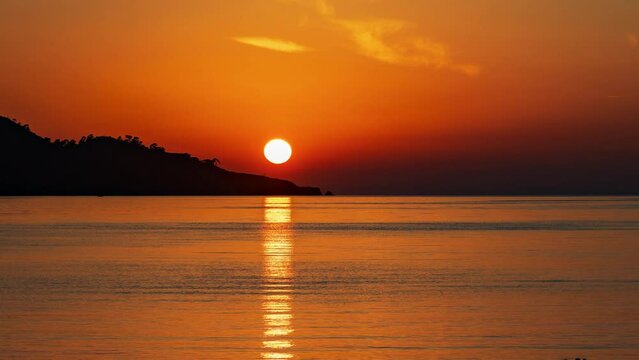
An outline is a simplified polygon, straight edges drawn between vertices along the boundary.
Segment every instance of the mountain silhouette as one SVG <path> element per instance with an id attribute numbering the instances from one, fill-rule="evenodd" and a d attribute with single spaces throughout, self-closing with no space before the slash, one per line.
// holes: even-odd
<path id="1" fill-rule="evenodd" d="M 52 140 L 36 135 L 25 125 L 0 115 L 0 195 L 321 195 L 320 189 L 315 187 L 300 187 L 289 181 L 230 171 L 221 168 L 217 159 L 202 160 L 185 153 L 170 153 L 155 144 L 147 147 L 138 138 L 127 135 L 126 138 L 88 135 L 77 142 L 73 140 Z"/>

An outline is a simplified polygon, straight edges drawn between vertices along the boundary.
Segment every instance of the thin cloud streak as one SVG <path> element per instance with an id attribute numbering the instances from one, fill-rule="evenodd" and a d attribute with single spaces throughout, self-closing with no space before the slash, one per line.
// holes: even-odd
<path id="1" fill-rule="evenodd" d="M 300 53 L 305 52 L 313 50 L 312 49 L 291 41 L 287 40 L 265 37 L 233 37 L 232 40 L 244 44 L 270 50 L 288 53 Z"/>

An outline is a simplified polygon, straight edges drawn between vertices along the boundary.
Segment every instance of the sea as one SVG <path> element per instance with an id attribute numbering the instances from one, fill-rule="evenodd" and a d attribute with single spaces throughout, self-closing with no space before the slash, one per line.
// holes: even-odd
<path id="1" fill-rule="evenodd" d="M 639 359 L 639 197 L 193 197 L 0 197 L 0 359 L 557 359 Z"/>

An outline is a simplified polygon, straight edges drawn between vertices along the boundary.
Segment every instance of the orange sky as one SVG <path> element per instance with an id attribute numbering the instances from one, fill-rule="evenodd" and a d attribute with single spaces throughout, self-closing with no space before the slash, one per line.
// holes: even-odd
<path id="1" fill-rule="evenodd" d="M 444 2 L 383 0 L 123 1 L 2 1 L 0 8 L 0 114 L 28 123 L 35 132 L 51 138 L 135 134 L 148 144 L 156 142 L 175 152 L 188 152 L 200 157 L 219 157 L 224 168 L 286 178 L 340 192 L 429 192 L 424 186 L 439 186 L 470 171 L 514 174 L 519 166 L 529 169 L 541 163 L 548 169 L 540 177 L 570 165 L 573 173 L 588 177 L 590 171 L 599 171 L 601 177 L 638 159 L 639 113 L 639 1 L 448 1 Z M 293 145 L 293 158 L 284 166 L 271 165 L 262 157 L 262 145 L 272 137 L 283 137 Z M 614 175 L 621 179 L 629 176 L 624 172 Z"/>

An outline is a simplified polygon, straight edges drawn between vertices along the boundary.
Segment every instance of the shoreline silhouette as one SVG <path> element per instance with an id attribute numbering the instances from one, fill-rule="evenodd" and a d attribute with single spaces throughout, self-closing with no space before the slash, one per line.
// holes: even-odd
<path id="1" fill-rule="evenodd" d="M 187 153 L 172 153 L 155 143 L 147 146 L 136 136 L 117 137 L 88 135 L 78 140 L 53 140 L 39 136 L 30 130 L 28 125 L 0 116 L 0 167 L 2 171 L 0 178 L 0 195 L 94 195 L 98 196 L 121 195 L 323 195 L 318 187 L 298 186 L 291 181 L 252 174 L 234 172 L 221 168 L 218 158 L 201 160 Z"/>

